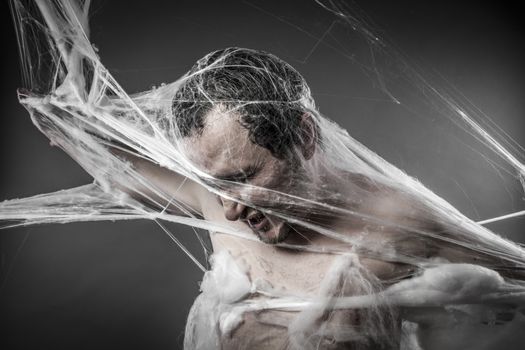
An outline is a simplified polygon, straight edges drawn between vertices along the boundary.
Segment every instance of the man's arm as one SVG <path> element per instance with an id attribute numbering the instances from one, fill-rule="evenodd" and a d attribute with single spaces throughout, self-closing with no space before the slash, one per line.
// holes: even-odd
<path id="1" fill-rule="evenodd" d="M 121 149 L 111 148 L 112 153 L 122 159 L 130 163 L 135 171 L 142 177 L 144 181 L 134 180 L 127 187 L 117 183 L 113 184 L 120 190 L 126 193 L 135 199 L 150 207 L 160 211 L 165 211 L 172 214 L 190 216 L 188 215 L 202 216 L 202 203 L 211 198 L 211 193 L 202 186 L 188 178 L 170 170 L 162 167 L 148 160 Z"/>

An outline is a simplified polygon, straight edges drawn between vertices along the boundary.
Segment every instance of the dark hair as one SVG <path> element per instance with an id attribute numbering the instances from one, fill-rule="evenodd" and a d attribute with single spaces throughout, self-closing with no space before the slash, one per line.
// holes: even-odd
<path id="1" fill-rule="evenodd" d="M 309 87 L 304 79 L 292 66 L 273 55 L 262 51 L 232 47 L 210 53 L 198 61 L 185 76 L 182 84 L 174 96 L 172 104 L 173 122 L 183 138 L 195 134 L 201 135 L 204 126 L 206 114 L 218 106 L 235 109 L 240 116 L 240 123 L 248 129 L 251 142 L 268 149 L 275 157 L 283 159 L 292 154 L 294 145 L 301 145 L 303 138 L 300 128 L 301 117 L 308 109 L 314 106 Z"/>

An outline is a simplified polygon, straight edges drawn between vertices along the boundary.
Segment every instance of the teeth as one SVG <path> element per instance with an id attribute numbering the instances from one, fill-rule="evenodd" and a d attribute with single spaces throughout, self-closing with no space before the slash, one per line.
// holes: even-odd
<path id="1" fill-rule="evenodd" d="M 262 215 L 260 214 L 256 214 L 249 219 L 252 222 L 258 222 L 262 219 Z"/>
<path id="2" fill-rule="evenodd" d="M 265 217 L 261 214 L 259 213 L 254 215 L 249 219 L 248 220 L 250 224 L 250 225 L 255 226 L 261 222 L 264 218 Z"/>

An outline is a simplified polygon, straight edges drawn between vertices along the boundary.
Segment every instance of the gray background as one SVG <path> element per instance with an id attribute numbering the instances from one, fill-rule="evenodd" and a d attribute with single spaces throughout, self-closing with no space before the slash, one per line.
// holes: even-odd
<path id="1" fill-rule="evenodd" d="M 92 41 L 99 47 L 102 60 L 128 92 L 138 92 L 179 77 L 199 58 L 209 51 L 229 46 L 244 46 L 272 52 L 294 65 L 308 80 L 321 111 L 347 129 L 353 137 L 420 180 L 472 218 L 478 220 L 523 209 L 522 192 L 509 175 L 501 177 L 463 143 L 480 151 L 484 148 L 435 116 L 424 116 L 394 107 L 352 63 L 303 31 L 320 38 L 334 19 L 314 4 L 303 1 L 195 1 L 159 2 L 94 1 L 92 21 Z M 153 223 L 137 221 L 122 223 L 86 223 L 1 230 L 0 349 L 176 348 L 181 345 L 186 315 L 197 292 L 201 273 Z M 396 2 L 360 1 L 360 5 L 405 53 L 423 63 L 426 70 L 439 73 L 521 144 L 525 145 L 523 66 L 524 58 L 522 34 L 517 7 L 512 4 L 473 5 L 439 2 L 431 4 L 405 0 Z M 25 110 L 17 103 L 15 89 L 21 86 L 15 36 L 7 5 L 2 3 L 3 46 L 0 141 L 1 175 L 0 200 L 27 196 L 81 185 L 92 181 L 77 165 L 58 149 L 50 147 L 48 141 L 33 127 Z M 518 241 L 525 241 L 523 230 L 524 218 L 489 226 L 495 231 Z M 202 260 L 202 252 L 190 229 L 179 226 L 170 227 Z M 351 52 L 360 48 L 350 41 L 344 45 Z"/>

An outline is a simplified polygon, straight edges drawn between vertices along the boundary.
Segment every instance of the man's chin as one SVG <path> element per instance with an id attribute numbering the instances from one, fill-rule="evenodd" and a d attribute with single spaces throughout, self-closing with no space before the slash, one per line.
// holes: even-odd
<path id="1" fill-rule="evenodd" d="M 270 228 L 267 230 L 256 230 L 255 232 L 261 241 L 267 244 L 276 244 L 282 242 L 288 235 L 290 229 L 288 225 L 284 222 L 280 222 L 277 224 L 270 224 Z"/>

